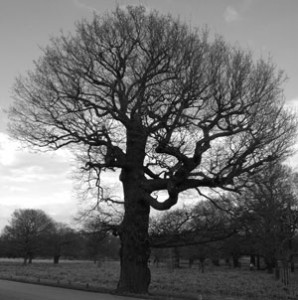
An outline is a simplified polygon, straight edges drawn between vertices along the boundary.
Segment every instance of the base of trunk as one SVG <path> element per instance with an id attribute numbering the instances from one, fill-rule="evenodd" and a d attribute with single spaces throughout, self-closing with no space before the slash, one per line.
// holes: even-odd
<path id="1" fill-rule="evenodd" d="M 148 265 L 150 254 L 150 245 L 148 232 L 149 216 L 150 208 L 140 201 L 134 204 L 132 211 L 128 208 L 126 209 L 124 218 L 122 224 L 122 229 L 120 235 L 121 244 L 120 253 L 120 265 L 121 263 L 120 277 L 118 285 L 118 291 L 131 293 L 142 294 L 148 293 L 148 290 L 151 279 L 151 274 Z"/>
<path id="2" fill-rule="evenodd" d="M 118 284 L 117 289 L 120 292 L 124 292 L 140 294 L 147 294 L 148 292 L 149 285 L 151 280 L 151 274 L 150 270 L 147 266 L 135 264 L 135 262 L 131 262 L 125 264 L 121 266 L 121 272 L 120 279 Z"/>

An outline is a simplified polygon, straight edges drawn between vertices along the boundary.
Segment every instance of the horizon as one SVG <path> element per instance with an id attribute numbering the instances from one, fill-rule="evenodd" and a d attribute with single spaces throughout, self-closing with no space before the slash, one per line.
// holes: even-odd
<path id="1" fill-rule="evenodd" d="M 43 210 L 57 221 L 71 223 L 79 208 L 73 177 L 73 159 L 65 149 L 57 152 L 35 153 L 24 149 L 17 141 L 11 140 L 7 132 L 7 118 L 4 112 L 12 103 L 11 91 L 15 78 L 19 75 L 33 69 L 33 61 L 38 59 L 42 54 L 41 48 L 50 43 L 50 36 L 60 36 L 60 30 L 74 32 L 74 23 L 83 18 L 90 20 L 95 12 L 99 14 L 114 10 L 116 6 L 139 5 L 140 1 L 128 0 L 116 1 L 100 0 L 69 0 L 61 2 L 51 2 L 44 0 L 14 0 L 0 3 L 1 24 L 0 35 L 2 43 L 0 63 L 2 67 L 0 73 L 0 177 L 0 230 L 6 225 L 14 210 L 18 208 L 37 208 Z M 284 69 L 289 78 L 285 84 L 284 95 L 287 105 L 292 109 L 296 109 L 298 105 L 298 90 L 296 86 L 298 79 L 297 57 L 298 49 L 298 41 L 295 37 L 298 22 L 296 15 L 298 8 L 298 2 L 290 0 L 283 1 L 273 0 L 266 0 L 261 2 L 256 0 L 225 0 L 203 1 L 190 0 L 182 2 L 178 0 L 153 0 L 140 3 L 149 9 L 155 9 L 164 14 L 170 13 L 193 27 L 208 25 L 211 35 L 220 34 L 227 42 L 238 45 L 253 52 L 254 58 L 271 56 L 278 68 Z M 288 160 L 289 165 L 297 168 L 297 162 L 298 154 Z M 115 182 L 115 178 L 110 177 L 110 182 Z"/>

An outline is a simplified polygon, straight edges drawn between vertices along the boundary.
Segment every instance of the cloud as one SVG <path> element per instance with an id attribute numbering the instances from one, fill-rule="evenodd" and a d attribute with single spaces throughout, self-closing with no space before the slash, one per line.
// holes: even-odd
<path id="1" fill-rule="evenodd" d="M 10 165 L 14 162 L 15 158 L 15 154 L 14 154 L 17 149 L 17 145 L 12 141 L 9 138 L 6 134 L 2 133 L 0 133 L 0 165 L 4 165 L 5 166 Z"/>
<path id="2" fill-rule="evenodd" d="M 238 0 L 236 5 L 238 6 L 236 8 L 232 6 L 227 6 L 225 10 L 223 15 L 224 19 L 227 23 L 230 23 L 242 20 L 245 15 L 253 6 L 255 1 L 253 0 L 241 0 L 243 1 Z"/>
<path id="3" fill-rule="evenodd" d="M 234 7 L 230 6 L 229 6 L 225 9 L 224 14 L 224 18 L 227 23 L 236 22 L 234 21 L 238 21 L 242 18 L 241 17 L 239 13 Z"/>
<path id="4" fill-rule="evenodd" d="M 52 214 L 61 214 L 60 210 L 63 203 L 72 203 L 69 210 L 64 210 L 63 215 L 66 216 L 76 205 L 76 199 L 73 200 L 72 157 L 68 151 L 57 151 L 53 153 L 33 153 L 21 148 L 18 142 L 10 139 L 7 134 L 0 132 L 0 206 L 5 206 L 4 211 L 0 213 L 0 226 L 7 218 L 7 211 L 11 214 L 14 209 L 19 208 L 31 208 L 29 207 L 39 208 L 46 207 L 48 210 L 53 209 Z M 50 205 L 53 203 L 61 203 L 56 205 Z"/>
<path id="5" fill-rule="evenodd" d="M 25 208 L 42 209 L 57 221 L 70 223 L 79 208 L 78 193 L 75 187 L 73 168 L 73 157 L 69 151 L 65 150 L 60 150 L 53 152 L 39 153 L 41 152 L 34 153 L 22 148 L 18 142 L 9 138 L 7 134 L 0 132 L 0 230 L 6 225 L 13 211 L 18 208 Z M 119 172 L 107 172 L 102 179 L 103 184 L 110 186 L 111 196 L 117 196 L 122 194 L 122 187 L 119 183 Z"/>
<path id="6" fill-rule="evenodd" d="M 294 98 L 286 101 L 285 103 L 286 107 L 288 107 L 290 109 L 294 109 L 297 113 L 298 111 L 298 97 L 296 98 Z"/>
<path id="7" fill-rule="evenodd" d="M 78 8 L 87 10 L 93 13 L 94 12 L 100 12 L 97 9 L 89 5 L 88 5 L 81 0 L 73 0 L 74 5 Z"/>

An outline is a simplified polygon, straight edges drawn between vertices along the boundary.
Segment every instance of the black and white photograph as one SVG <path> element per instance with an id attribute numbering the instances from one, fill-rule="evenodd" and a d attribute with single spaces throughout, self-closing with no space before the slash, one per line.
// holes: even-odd
<path id="1" fill-rule="evenodd" d="M 0 300 L 128 300 L 139 299 L 168 300 L 298 300 L 298 0 L 22 0 L 0 0 Z"/>

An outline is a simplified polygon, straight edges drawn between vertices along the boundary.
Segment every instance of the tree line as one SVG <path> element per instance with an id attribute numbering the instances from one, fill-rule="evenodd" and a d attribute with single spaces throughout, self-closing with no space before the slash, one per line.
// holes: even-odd
<path id="1" fill-rule="evenodd" d="M 32 263 L 32 259 L 41 258 L 51 258 L 54 264 L 58 264 L 61 257 L 65 259 L 89 259 L 95 262 L 100 259 L 107 258 L 114 259 L 119 257 L 119 243 L 117 238 L 105 231 L 102 231 L 91 219 L 85 222 L 80 230 L 71 228 L 68 224 L 56 222 L 48 215 L 44 211 L 37 209 L 18 209 L 13 212 L 9 225 L 5 226 L 0 237 L 0 257 L 17 258 L 23 258 L 23 264 Z"/>
<path id="2" fill-rule="evenodd" d="M 192 207 L 178 209 L 168 212 L 160 218 L 156 218 L 152 220 L 150 233 L 152 240 L 151 244 L 154 249 L 173 248 L 173 263 L 178 267 L 179 257 L 189 259 L 190 266 L 194 260 L 198 260 L 202 265 L 208 257 L 215 263 L 221 258 L 235 267 L 239 267 L 239 259 L 243 256 L 249 256 L 254 267 L 258 269 L 267 269 L 269 273 L 281 266 L 277 264 L 290 264 L 294 271 L 294 261 L 298 254 L 298 189 L 298 174 L 285 165 L 275 165 L 271 164 L 260 173 L 252 177 L 241 194 L 229 193 L 207 199 Z M 153 251 L 162 255 L 163 251 Z"/>

